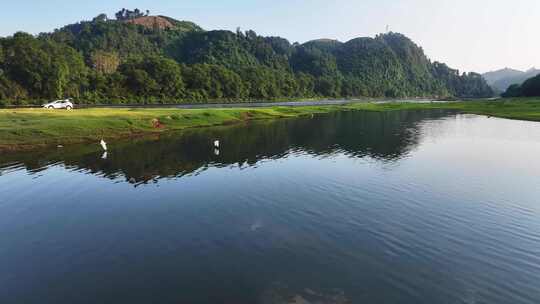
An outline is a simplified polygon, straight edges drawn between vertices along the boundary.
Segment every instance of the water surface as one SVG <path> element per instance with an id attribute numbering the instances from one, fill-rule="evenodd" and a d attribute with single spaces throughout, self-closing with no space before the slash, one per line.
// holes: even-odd
<path id="1" fill-rule="evenodd" d="M 111 151 L 104 155 L 97 144 L 0 156 L 0 303 L 407 303 L 445 303 L 540 304 L 540 123 L 490 118 L 438 110 L 379 113 L 363 112 L 344 112 L 307 118 L 257 122 L 244 125 L 192 131 L 131 142 L 109 143 Z M 222 148 L 215 150 L 211 143 L 220 138 Z"/>

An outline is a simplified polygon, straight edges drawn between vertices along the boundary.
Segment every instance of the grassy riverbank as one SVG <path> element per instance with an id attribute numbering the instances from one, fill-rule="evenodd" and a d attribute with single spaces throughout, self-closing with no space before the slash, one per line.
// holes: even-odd
<path id="1" fill-rule="evenodd" d="M 468 113 L 481 114 L 507 118 L 540 121 L 540 99 L 509 99 L 495 102 L 477 101 L 442 103 L 358 103 L 346 105 L 321 106 L 283 107 L 218 109 L 173 109 L 169 108 L 151 109 L 116 109 L 106 108 L 69 111 L 34 109 L 8 109 L 0 110 L 0 150 L 22 150 L 54 145 L 66 145 L 74 143 L 97 141 L 102 138 L 108 139 L 146 135 L 189 128 L 239 123 L 251 120 L 293 117 L 343 110 L 358 110 L 381 111 L 431 109 L 454 109 Z"/>
<path id="2" fill-rule="evenodd" d="M 503 118 L 533 121 L 540 121 L 540 98 L 509 98 L 492 101 L 468 101 L 460 102 L 438 103 L 426 103 L 422 104 L 414 103 L 399 103 L 373 104 L 362 106 L 363 110 L 374 110 L 378 111 L 393 110 L 438 109 L 452 109 L 461 111 L 465 113 L 484 115 Z"/>

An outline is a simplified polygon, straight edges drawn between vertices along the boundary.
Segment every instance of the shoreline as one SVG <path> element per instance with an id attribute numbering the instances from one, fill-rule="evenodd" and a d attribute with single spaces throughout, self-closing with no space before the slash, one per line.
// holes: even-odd
<path id="1" fill-rule="evenodd" d="M 331 105 L 338 105 L 354 103 L 387 102 L 446 102 L 457 101 L 450 98 L 446 99 L 438 99 L 435 97 L 387 98 L 381 98 L 360 97 L 356 98 L 316 98 L 294 99 L 262 100 L 238 100 L 234 101 L 214 100 L 202 103 L 187 102 L 185 103 L 166 103 L 144 104 L 131 103 L 121 104 L 104 104 L 82 103 L 76 103 L 76 109 L 105 108 L 146 108 L 151 109 L 168 108 L 191 109 L 222 108 L 270 107 L 275 106 L 308 106 Z M 43 107 L 40 105 L 51 101 L 44 101 L 40 103 L 17 105 L 8 104 L 0 107 L 0 110 L 5 109 L 39 109 Z"/>
<path id="2" fill-rule="evenodd" d="M 66 145 L 90 142 L 97 142 L 102 139 L 108 140 L 133 138 L 195 128 L 200 128 L 249 122 L 254 120 L 290 118 L 341 111 L 361 110 L 366 111 L 384 111 L 441 109 L 455 110 L 466 113 L 521 120 L 540 121 L 540 98 L 520 98 L 492 101 L 428 102 L 386 102 L 344 101 L 333 104 L 324 104 L 253 106 L 247 104 L 243 107 L 181 108 L 174 107 L 152 108 L 93 108 L 70 111 L 38 109 L 0 109 L 0 152 L 14 153 L 60 145 Z"/>

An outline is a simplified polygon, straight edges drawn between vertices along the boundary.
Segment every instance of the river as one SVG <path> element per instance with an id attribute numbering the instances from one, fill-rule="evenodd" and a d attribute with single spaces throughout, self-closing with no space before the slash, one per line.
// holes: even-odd
<path id="1" fill-rule="evenodd" d="M 269 303 L 394 303 L 417 304 L 447 303 L 540 304 L 540 124 L 465 114 L 441 110 L 422 111 L 341 112 L 296 119 L 251 122 L 240 125 L 195 130 L 130 141 L 110 142 L 107 154 L 96 144 L 0 155 L 0 303 Z M 220 149 L 212 144 L 219 139 Z"/>

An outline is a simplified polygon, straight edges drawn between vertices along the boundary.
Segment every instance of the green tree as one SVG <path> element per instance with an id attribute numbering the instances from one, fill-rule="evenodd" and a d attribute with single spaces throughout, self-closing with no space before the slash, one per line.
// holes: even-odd
<path id="1" fill-rule="evenodd" d="M 516 97 L 523 96 L 523 92 L 521 86 L 518 84 L 512 84 L 502 95 L 502 97 Z"/>
<path id="2" fill-rule="evenodd" d="M 0 77 L 0 101 L 4 102 L 10 100 L 17 104 L 25 100 L 28 96 L 26 90 L 16 83 L 7 79 L 5 75 L 1 74 Z"/>
<path id="3" fill-rule="evenodd" d="M 30 96 L 36 98 L 56 98 L 63 97 L 67 94 L 74 94 L 77 98 L 81 88 L 84 84 L 87 70 L 83 60 L 79 53 L 73 49 L 65 45 L 56 43 L 48 39 L 37 39 L 28 34 L 22 33 L 17 33 L 10 39 L 8 39 L 3 43 L 7 53 L 10 54 L 5 58 L 4 69 L 7 77 L 18 83 L 28 91 Z"/>
<path id="4" fill-rule="evenodd" d="M 121 65 L 119 69 L 120 74 L 124 75 L 126 87 L 128 91 L 135 95 L 147 97 L 154 97 L 162 99 L 169 99 L 173 100 L 182 98 L 184 93 L 184 83 L 182 77 L 180 66 L 173 60 L 161 57 L 148 57 L 143 59 L 133 59 Z"/>

